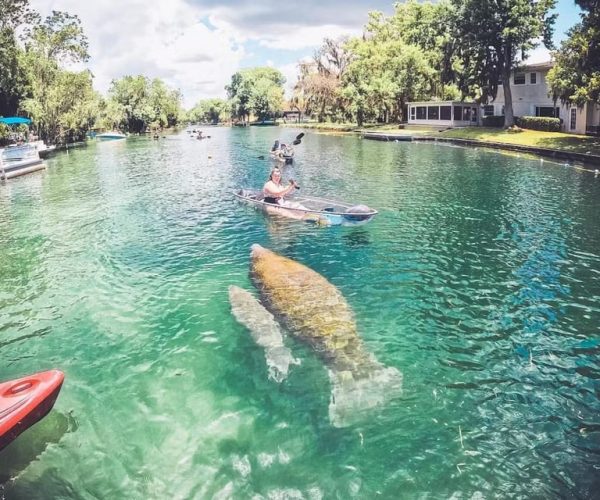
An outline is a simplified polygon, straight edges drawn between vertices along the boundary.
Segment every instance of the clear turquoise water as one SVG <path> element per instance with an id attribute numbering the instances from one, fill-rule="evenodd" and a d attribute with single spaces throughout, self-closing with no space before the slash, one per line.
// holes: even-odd
<path id="1" fill-rule="evenodd" d="M 156 141 L 140 138 L 91 145 L 48 160 L 49 170 L 0 185 L 0 381 L 55 366 L 66 372 L 66 381 L 53 413 L 0 454 L 0 477 L 15 476 L 0 491 L 6 498 L 518 498 L 593 497 L 600 489 L 600 177 L 550 162 L 487 151 L 429 144 L 387 143 L 307 133 L 294 166 L 286 167 L 308 193 L 365 203 L 381 211 L 371 224 L 353 228 L 321 228 L 292 221 L 272 219 L 231 201 L 233 188 L 262 186 L 271 162 L 258 159 L 276 138 L 293 138 L 297 131 L 271 128 L 243 130 L 211 129 L 212 140 L 192 141 L 184 133 Z M 339 287 L 355 311 L 361 338 L 382 363 L 398 368 L 404 375 L 404 394 L 354 426 L 336 429 L 328 421 L 329 382 L 323 364 L 303 345 L 289 338 L 287 343 L 302 361 L 281 385 L 268 380 L 263 353 L 231 315 L 227 295 L 229 284 L 251 289 L 248 273 L 250 244 L 256 242 L 310 266 Z"/>

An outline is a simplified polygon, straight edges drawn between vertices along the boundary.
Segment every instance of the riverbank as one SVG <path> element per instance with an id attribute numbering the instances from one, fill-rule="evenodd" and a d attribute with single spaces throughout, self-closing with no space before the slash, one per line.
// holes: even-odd
<path id="1" fill-rule="evenodd" d="M 594 137 L 553 132 L 547 132 L 524 129 L 516 133 L 496 128 L 473 127 L 446 129 L 432 127 L 407 125 L 400 129 L 398 124 L 390 125 L 375 125 L 363 127 L 358 127 L 347 124 L 299 124 L 294 126 L 317 130 L 358 133 L 368 139 L 391 140 L 436 140 L 465 145 L 471 145 L 527 152 L 566 160 L 600 165 L 600 137 Z"/>
<path id="2" fill-rule="evenodd" d="M 523 130 L 517 133 L 511 132 L 501 129 L 494 129 L 478 127 L 463 128 L 435 131 L 425 134 L 420 133 L 414 134 L 403 131 L 394 132 L 375 129 L 363 131 L 363 137 L 371 139 L 388 140 L 426 140 L 448 142 L 468 146 L 476 146 L 510 150 L 528 153 L 565 160 L 571 162 L 579 162 L 596 166 L 600 165 L 600 138 L 552 132 L 546 132 L 530 130 Z"/>

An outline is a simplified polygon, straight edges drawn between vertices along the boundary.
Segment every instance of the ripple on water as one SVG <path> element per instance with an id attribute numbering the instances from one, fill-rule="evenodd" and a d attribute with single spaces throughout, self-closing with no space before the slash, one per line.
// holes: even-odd
<path id="1" fill-rule="evenodd" d="M 0 324 L 1 380 L 57 365 L 68 375 L 55 411 L 77 421 L 71 432 L 58 433 L 6 489 L 7 498 L 73 497 L 294 498 L 408 498 L 569 497 L 592 498 L 598 489 L 600 344 L 600 274 L 599 185 L 585 173 L 521 157 L 442 145 L 362 141 L 353 137 L 306 134 L 294 165 L 284 167 L 284 176 L 293 177 L 314 194 L 366 203 L 381 211 L 372 223 L 357 228 L 322 228 L 269 217 L 232 201 L 234 188 L 262 186 L 272 163 L 256 159 L 277 139 L 296 136 L 297 130 L 251 127 L 247 130 L 212 128 L 210 141 L 192 141 L 184 132 L 156 141 L 136 137 L 116 144 L 97 144 L 50 159 L 48 171 L 0 185 Z M 301 362 L 280 385 L 269 381 L 263 353 L 231 315 L 226 288 L 234 284 L 250 290 L 249 248 L 255 242 L 309 265 L 339 288 L 354 311 L 360 336 L 379 361 L 404 373 L 404 395 L 343 430 L 331 427 L 327 416 L 331 388 L 325 368 L 307 346 L 287 336 L 286 343 Z"/>

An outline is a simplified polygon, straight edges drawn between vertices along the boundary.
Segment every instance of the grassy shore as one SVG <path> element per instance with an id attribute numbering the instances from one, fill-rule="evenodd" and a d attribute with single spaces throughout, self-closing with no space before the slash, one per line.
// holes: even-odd
<path id="1" fill-rule="evenodd" d="M 365 132 L 379 132 L 387 134 L 402 136 L 409 135 L 425 135 L 459 139 L 477 140 L 486 143 L 497 143 L 550 149 L 574 153 L 580 153 L 594 155 L 600 155 L 600 138 L 555 132 L 547 132 L 524 129 L 520 132 L 516 133 L 497 128 L 475 127 L 457 128 L 444 130 L 440 127 L 410 125 L 401 127 L 397 124 L 382 125 L 378 124 L 370 124 L 359 127 L 354 124 L 346 123 L 303 123 L 297 124 L 289 123 L 282 126 L 297 127 L 323 131 L 360 133 Z"/>
<path id="2" fill-rule="evenodd" d="M 446 130 L 437 134 L 442 137 L 475 140 L 486 142 L 492 142 L 552 149 L 569 152 L 600 155 L 600 138 L 554 132 L 547 132 L 531 130 L 524 130 L 518 133 L 510 133 L 503 129 L 478 127 L 469 127 Z"/>

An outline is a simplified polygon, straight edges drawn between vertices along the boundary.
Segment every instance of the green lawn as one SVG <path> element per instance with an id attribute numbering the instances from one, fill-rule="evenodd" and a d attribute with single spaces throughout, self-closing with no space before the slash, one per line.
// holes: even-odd
<path id="1" fill-rule="evenodd" d="M 288 126 L 328 131 L 347 132 L 378 132 L 396 135 L 411 135 L 424 134 L 450 138 L 477 140 L 484 142 L 492 142 L 527 146 L 552 149 L 564 151 L 596 155 L 600 155 L 600 137 L 594 137 L 553 132 L 544 132 L 524 129 L 521 133 L 510 133 L 503 129 L 479 127 L 457 128 L 444 130 L 440 127 L 410 125 L 400 129 L 398 124 L 367 124 L 360 128 L 350 123 L 320 123 L 312 122 L 299 124 L 287 123 Z"/>
<path id="2" fill-rule="evenodd" d="M 556 132 L 546 132 L 530 130 L 524 130 L 518 133 L 510 133 L 502 129 L 478 127 L 452 129 L 437 133 L 442 137 L 479 140 L 487 142 L 495 142 L 528 146 L 553 149 L 572 152 L 600 155 L 600 138 L 579 135 L 575 135 Z"/>

